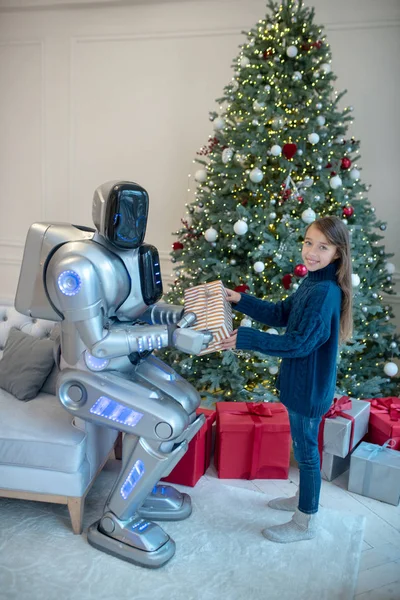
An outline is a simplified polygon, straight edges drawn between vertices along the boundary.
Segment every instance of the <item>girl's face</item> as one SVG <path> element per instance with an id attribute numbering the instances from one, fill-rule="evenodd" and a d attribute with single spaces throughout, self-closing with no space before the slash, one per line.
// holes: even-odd
<path id="1" fill-rule="evenodd" d="M 305 265 L 309 271 L 316 271 L 325 267 L 339 257 L 337 247 L 330 243 L 325 236 L 315 225 L 311 225 L 307 231 L 302 250 L 302 256 Z"/>

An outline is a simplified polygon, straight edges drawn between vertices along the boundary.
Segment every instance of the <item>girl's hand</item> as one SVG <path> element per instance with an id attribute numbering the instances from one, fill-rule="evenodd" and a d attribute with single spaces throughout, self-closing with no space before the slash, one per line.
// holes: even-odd
<path id="1" fill-rule="evenodd" d="M 226 295 L 226 299 L 230 302 L 234 303 L 238 303 L 239 302 L 241 298 L 241 294 L 232 290 L 225 288 Z"/>
<path id="2" fill-rule="evenodd" d="M 231 350 L 236 348 L 237 336 L 238 330 L 234 330 L 231 334 L 229 338 L 224 339 L 221 343 L 221 349 L 224 350 Z"/>

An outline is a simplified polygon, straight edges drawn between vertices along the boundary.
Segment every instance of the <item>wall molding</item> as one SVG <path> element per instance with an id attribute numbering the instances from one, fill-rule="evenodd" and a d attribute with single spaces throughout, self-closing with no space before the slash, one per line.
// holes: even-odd
<path id="1" fill-rule="evenodd" d="M 40 209 L 42 214 L 42 218 L 46 219 L 46 134 L 47 129 L 46 124 L 46 104 L 45 100 L 46 88 L 46 72 L 45 68 L 46 62 L 46 52 L 45 41 L 42 39 L 34 39 L 6 40 L 2 39 L 0 42 L 0 46 L 24 46 L 31 45 L 40 47 L 41 60 L 40 63 L 41 74 L 40 89 L 41 93 L 40 98 L 40 106 L 41 128 L 40 132 L 41 174 L 40 189 L 41 187 Z M 0 14 L 1 12 L 1 0 L 0 1 Z M 2 240 L 0 240 L 0 245 L 2 245 Z"/>

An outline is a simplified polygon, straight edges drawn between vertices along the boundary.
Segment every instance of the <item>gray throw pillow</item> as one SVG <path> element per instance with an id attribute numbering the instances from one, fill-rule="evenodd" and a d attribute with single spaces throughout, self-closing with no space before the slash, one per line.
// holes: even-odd
<path id="1" fill-rule="evenodd" d="M 45 381 L 40 391 L 41 392 L 53 395 L 56 395 L 56 380 L 58 375 L 60 371 L 56 364 L 54 364 L 54 365 L 48 376 Z"/>
<path id="2" fill-rule="evenodd" d="M 51 339 L 39 339 L 14 328 L 11 328 L 9 334 L 0 363 L 0 387 L 12 394 L 20 400 L 29 400 L 35 398 L 41 388 L 54 365 L 53 347 L 54 343 Z"/>
<path id="3" fill-rule="evenodd" d="M 55 363 L 53 367 L 45 381 L 40 391 L 41 392 L 53 395 L 56 395 L 56 380 L 58 375 L 60 371 L 58 365 L 59 361 L 60 343 L 60 327 L 57 323 L 53 328 L 50 335 L 49 339 L 53 341 L 53 354 L 55 361 Z"/>

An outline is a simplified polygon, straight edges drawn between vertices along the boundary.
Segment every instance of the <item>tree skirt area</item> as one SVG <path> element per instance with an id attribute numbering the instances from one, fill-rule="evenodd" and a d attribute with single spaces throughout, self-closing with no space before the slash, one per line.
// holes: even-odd
<path id="1" fill-rule="evenodd" d="M 291 518 L 291 513 L 269 509 L 266 505 L 270 498 L 265 494 L 225 485 L 220 480 L 203 477 L 194 488 L 176 487 L 191 494 L 194 513 L 185 521 L 160 524 L 176 542 L 176 553 L 169 563 L 158 569 L 141 568 L 94 549 L 88 544 L 85 532 L 82 536 L 73 535 L 66 506 L 0 498 L 0 598 L 8 600 L 111 600 L 151 600 L 155 598 L 179 600 L 255 600 L 260 599 L 295 600 L 352 600 L 356 586 L 365 518 L 322 508 L 320 512 L 321 531 L 316 539 L 288 544 L 277 544 L 265 539 L 260 533 L 264 527 L 285 522 Z M 101 516 L 105 500 L 122 463 L 110 460 L 97 479 L 86 500 L 84 529 Z"/>

